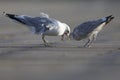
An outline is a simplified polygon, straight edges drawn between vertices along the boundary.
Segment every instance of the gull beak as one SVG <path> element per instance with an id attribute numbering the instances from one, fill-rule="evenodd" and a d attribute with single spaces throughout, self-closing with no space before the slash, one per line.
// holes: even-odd
<path id="1" fill-rule="evenodd" d="M 70 40 L 70 35 L 68 34 L 63 34 L 61 37 L 61 41 L 64 41 L 64 38 L 66 35 L 66 39 L 69 40 Z"/>

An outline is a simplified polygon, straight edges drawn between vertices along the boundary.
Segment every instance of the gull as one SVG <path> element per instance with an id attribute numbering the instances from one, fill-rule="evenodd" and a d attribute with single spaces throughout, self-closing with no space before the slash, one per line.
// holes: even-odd
<path id="1" fill-rule="evenodd" d="M 93 41 L 96 40 L 97 35 L 103 28 L 104 27 L 113 19 L 114 19 L 113 15 L 109 15 L 111 16 L 103 17 L 103 18 L 92 21 L 88 21 L 81 24 L 74 28 L 74 29 L 70 36 L 72 37 L 70 38 L 74 38 L 72 39 L 79 41 L 83 39 L 86 39 L 87 37 L 88 40 L 84 46 L 85 47 L 92 47 L 90 46 Z"/>
<path id="2" fill-rule="evenodd" d="M 11 14 L 3 12 L 3 14 L 7 17 L 8 17 L 13 20 L 22 24 L 26 25 L 32 32 L 32 33 L 36 34 L 40 34 L 42 36 L 42 40 L 43 40 L 45 46 L 48 46 L 48 42 L 45 40 L 45 36 L 61 36 L 61 40 L 64 40 L 64 36 L 68 37 L 66 38 L 69 39 L 70 31 L 70 27 L 65 23 L 60 22 L 60 21 L 49 17 L 49 15 L 44 13 L 41 13 L 39 17 L 35 17 L 26 15 L 21 15 Z"/>

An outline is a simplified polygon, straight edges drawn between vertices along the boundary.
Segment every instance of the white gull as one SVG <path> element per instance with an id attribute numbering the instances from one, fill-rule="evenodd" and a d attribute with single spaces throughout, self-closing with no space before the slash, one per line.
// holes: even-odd
<path id="1" fill-rule="evenodd" d="M 5 16 L 6 16 L 15 21 L 21 23 L 25 25 L 29 28 L 31 28 L 29 29 L 33 32 L 32 33 L 36 34 L 40 34 L 42 36 L 42 40 L 43 40 L 45 46 L 48 46 L 48 44 L 46 40 L 45 39 L 46 34 L 48 36 L 61 36 L 61 40 L 63 40 L 65 35 L 66 37 L 67 35 L 67 39 L 69 38 L 70 32 L 70 27 L 68 25 L 57 20 L 49 17 L 50 16 L 44 13 L 41 13 L 39 17 L 34 17 L 25 15 L 21 15 L 11 14 L 3 12 Z"/>

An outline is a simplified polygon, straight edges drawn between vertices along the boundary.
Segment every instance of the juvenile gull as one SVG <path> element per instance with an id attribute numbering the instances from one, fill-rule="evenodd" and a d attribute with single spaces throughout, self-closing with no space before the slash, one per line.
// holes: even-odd
<path id="1" fill-rule="evenodd" d="M 94 21 L 88 21 L 81 24 L 74 28 L 73 32 L 71 33 L 71 37 L 76 40 L 79 41 L 83 39 L 84 39 L 88 38 L 88 42 L 83 46 L 86 47 L 90 47 L 91 43 L 96 39 L 97 35 L 102 29 L 102 28 L 108 24 L 112 19 L 113 19 L 115 18 L 111 15 Z"/>
<path id="2" fill-rule="evenodd" d="M 9 18 L 14 20 L 25 25 L 29 28 L 31 28 L 29 29 L 33 32 L 32 33 L 36 34 L 40 34 L 42 36 L 42 40 L 43 40 L 45 46 L 48 46 L 48 44 L 46 40 L 45 39 L 46 34 L 48 36 L 61 36 L 61 40 L 65 39 L 64 38 L 64 36 L 66 36 L 68 40 L 70 33 L 70 27 L 68 25 L 57 20 L 49 17 L 50 16 L 44 13 L 41 13 L 39 17 L 34 17 L 25 15 L 21 15 L 11 14 L 3 12 L 5 16 L 9 17 Z"/>

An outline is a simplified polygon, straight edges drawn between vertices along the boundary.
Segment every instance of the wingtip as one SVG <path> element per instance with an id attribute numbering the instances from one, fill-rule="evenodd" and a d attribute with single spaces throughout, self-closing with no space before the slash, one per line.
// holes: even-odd
<path id="1" fill-rule="evenodd" d="M 105 18 L 114 18 L 114 16 L 112 15 L 110 15 Z"/>
<path id="2" fill-rule="evenodd" d="M 110 15 L 106 17 L 106 24 L 107 24 L 115 18 L 113 15 Z"/>
<path id="3" fill-rule="evenodd" d="M 110 15 L 111 18 L 113 15 Z"/>

